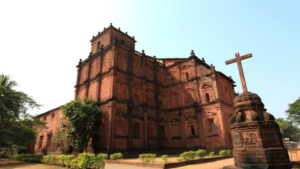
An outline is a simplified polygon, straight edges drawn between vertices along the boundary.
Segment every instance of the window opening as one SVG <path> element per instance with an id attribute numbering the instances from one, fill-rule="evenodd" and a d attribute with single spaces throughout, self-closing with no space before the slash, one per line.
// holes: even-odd
<path id="1" fill-rule="evenodd" d="M 194 126 L 192 124 L 191 129 L 191 135 L 195 135 Z"/>
<path id="2" fill-rule="evenodd" d="M 206 102 L 210 102 L 209 94 L 207 93 L 205 94 L 206 98 Z"/>
<path id="3" fill-rule="evenodd" d="M 100 49 L 100 40 L 97 44 L 97 51 L 101 50 Z"/>
<path id="4" fill-rule="evenodd" d="M 162 109 L 162 101 L 159 101 L 159 109 Z"/>
<path id="5" fill-rule="evenodd" d="M 189 80 L 189 77 L 187 72 L 186 75 L 186 80 Z"/>
<path id="6" fill-rule="evenodd" d="M 46 121 L 46 114 L 44 117 L 44 121 Z"/>
<path id="7" fill-rule="evenodd" d="M 121 40 L 121 44 L 124 45 L 124 40 Z"/>
<path id="8" fill-rule="evenodd" d="M 210 121 L 211 129 L 211 133 L 214 133 L 215 131 L 214 122 L 212 121 Z"/>
<path id="9" fill-rule="evenodd" d="M 139 136 L 139 123 L 134 123 L 134 136 L 137 137 Z"/>
<path id="10" fill-rule="evenodd" d="M 55 113 L 52 113 L 52 116 L 50 117 L 54 118 L 55 117 Z"/>
<path id="11" fill-rule="evenodd" d="M 173 76 L 171 80 L 172 80 L 172 84 L 173 86 L 174 82 Z"/>
<path id="12" fill-rule="evenodd" d="M 134 94 L 134 101 L 135 105 L 138 105 L 138 95 Z"/>
<path id="13" fill-rule="evenodd" d="M 42 148 L 42 145 L 44 136 L 40 136 L 39 148 Z"/>
<path id="14" fill-rule="evenodd" d="M 165 137 L 165 135 L 164 132 L 165 134 L 164 130 L 164 126 L 160 126 L 160 137 L 163 138 Z"/>
<path id="15" fill-rule="evenodd" d="M 47 143 L 46 147 L 50 147 L 51 139 L 51 135 L 48 135 L 47 138 Z"/>

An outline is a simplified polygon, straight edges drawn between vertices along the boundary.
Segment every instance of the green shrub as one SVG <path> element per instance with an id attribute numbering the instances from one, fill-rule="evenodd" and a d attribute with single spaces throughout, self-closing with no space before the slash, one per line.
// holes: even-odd
<path id="1" fill-rule="evenodd" d="M 228 155 L 232 155 L 233 153 L 234 152 L 230 149 L 228 149 L 226 150 Z"/>
<path id="2" fill-rule="evenodd" d="M 123 155 L 120 153 L 113 153 L 115 154 L 111 154 L 110 157 L 111 160 L 122 160 L 123 159 Z"/>
<path id="3" fill-rule="evenodd" d="M 187 151 L 189 152 L 185 152 L 181 154 L 180 153 L 180 157 L 184 158 L 182 159 L 186 161 L 188 160 L 192 160 L 197 156 L 196 151 Z"/>
<path id="4" fill-rule="evenodd" d="M 177 161 L 183 161 L 183 158 L 179 157 L 178 159 L 177 157 Z"/>
<path id="5" fill-rule="evenodd" d="M 213 150 L 212 152 L 209 153 L 209 157 L 214 157 L 215 154 Z"/>
<path id="6" fill-rule="evenodd" d="M 71 165 L 71 161 L 75 158 L 74 155 L 66 155 L 64 161 L 64 165 L 68 167 L 72 166 Z"/>
<path id="7" fill-rule="evenodd" d="M 1 153 L 0 158 L 8 158 L 8 155 L 6 154 L 2 154 Z"/>
<path id="8" fill-rule="evenodd" d="M 222 156 L 226 156 L 227 155 L 227 151 L 225 150 L 221 150 L 220 152 L 219 150 L 219 155 Z"/>
<path id="9" fill-rule="evenodd" d="M 139 155 L 139 159 L 143 160 L 142 161 L 142 162 L 147 163 L 152 162 L 150 163 L 154 163 L 155 162 L 156 154 L 152 154 L 151 153 L 147 154 L 141 154 Z"/>
<path id="10" fill-rule="evenodd" d="M 16 154 L 18 155 L 13 155 L 12 154 L 11 159 L 16 160 L 26 161 L 31 162 L 41 162 L 42 158 L 43 158 L 43 154 Z"/>
<path id="11" fill-rule="evenodd" d="M 108 155 L 104 153 L 100 153 L 96 156 L 99 157 L 103 157 L 104 160 L 107 160 L 108 159 Z"/>
<path id="12" fill-rule="evenodd" d="M 206 155 L 206 151 L 202 149 L 200 149 L 196 151 L 196 155 L 199 159 L 205 157 Z"/>
<path id="13" fill-rule="evenodd" d="M 165 163 L 168 163 L 167 159 L 168 155 L 162 155 L 161 158 Z"/>

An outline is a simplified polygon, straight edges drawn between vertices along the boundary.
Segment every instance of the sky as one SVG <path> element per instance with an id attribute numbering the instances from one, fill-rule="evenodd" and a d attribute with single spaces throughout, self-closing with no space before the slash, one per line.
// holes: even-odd
<path id="1" fill-rule="evenodd" d="M 87 58 L 91 49 L 91 37 L 111 24 L 136 38 L 136 51 L 145 50 L 145 54 L 159 58 L 180 58 L 189 57 L 192 49 L 199 58 L 204 57 L 207 64 L 213 64 L 216 70 L 223 72 L 226 76 L 231 76 L 236 83 L 235 91 L 242 93 L 241 83 L 236 62 L 226 66 L 225 61 L 235 58 L 235 53 L 239 52 L 241 56 L 252 52 L 253 57 L 242 61 L 248 91 L 256 93 L 260 96 L 268 112 L 272 114 L 277 118 L 287 118 L 285 111 L 289 108 L 288 104 L 295 102 L 300 96 L 299 84 L 300 64 L 300 20 L 300 1 L 287 1 L 271 0 L 267 1 L 249 0 L 150 0 L 116 0 L 80 1 L 74 0 L 54 1 L 40 1 L 22 0 L 6 1 L 2 0 L 0 4 L 0 72 L 8 75 L 19 84 L 15 89 L 22 91 L 33 97 L 38 103 L 44 105 L 39 109 L 30 110 L 30 114 L 35 115 L 43 113 L 73 100 L 74 96 L 78 60 Z"/>

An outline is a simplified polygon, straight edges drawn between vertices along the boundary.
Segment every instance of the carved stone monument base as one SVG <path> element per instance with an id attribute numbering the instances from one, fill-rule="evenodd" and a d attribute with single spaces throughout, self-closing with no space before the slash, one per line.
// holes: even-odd
<path id="1" fill-rule="evenodd" d="M 291 169 L 289 157 L 287 150 L 284 146 L 280 132 L 279 127 L 275 120 L 274 116 L 267 112 L 260 98 L 257 94 L 248 92 L 244 92 L 238 96 L 234 100 L 234 108 L 236 113 L 230 120 L 231 124 L 230 127 L 231 135 L 233 146 L 234 166 L 229 166 L 223 167 L 228 169 L 232 168 L 247 169 Z"/>

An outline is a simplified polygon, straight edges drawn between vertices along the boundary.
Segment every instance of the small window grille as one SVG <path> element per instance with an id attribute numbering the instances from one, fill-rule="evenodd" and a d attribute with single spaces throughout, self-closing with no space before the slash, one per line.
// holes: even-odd
<path id="1" fill-rule="evenodd" d="M 139 123 L 134 123 L 134 136 L 137 137 L 139 136 Z"/>
<path id="2" fill-rule="evenodd" d="M 160 126 L 160 137 L 163 138 L 165 137 L 165 135 L 164 132 L 165 134 L 164 127 L 164 126 Z"/>

